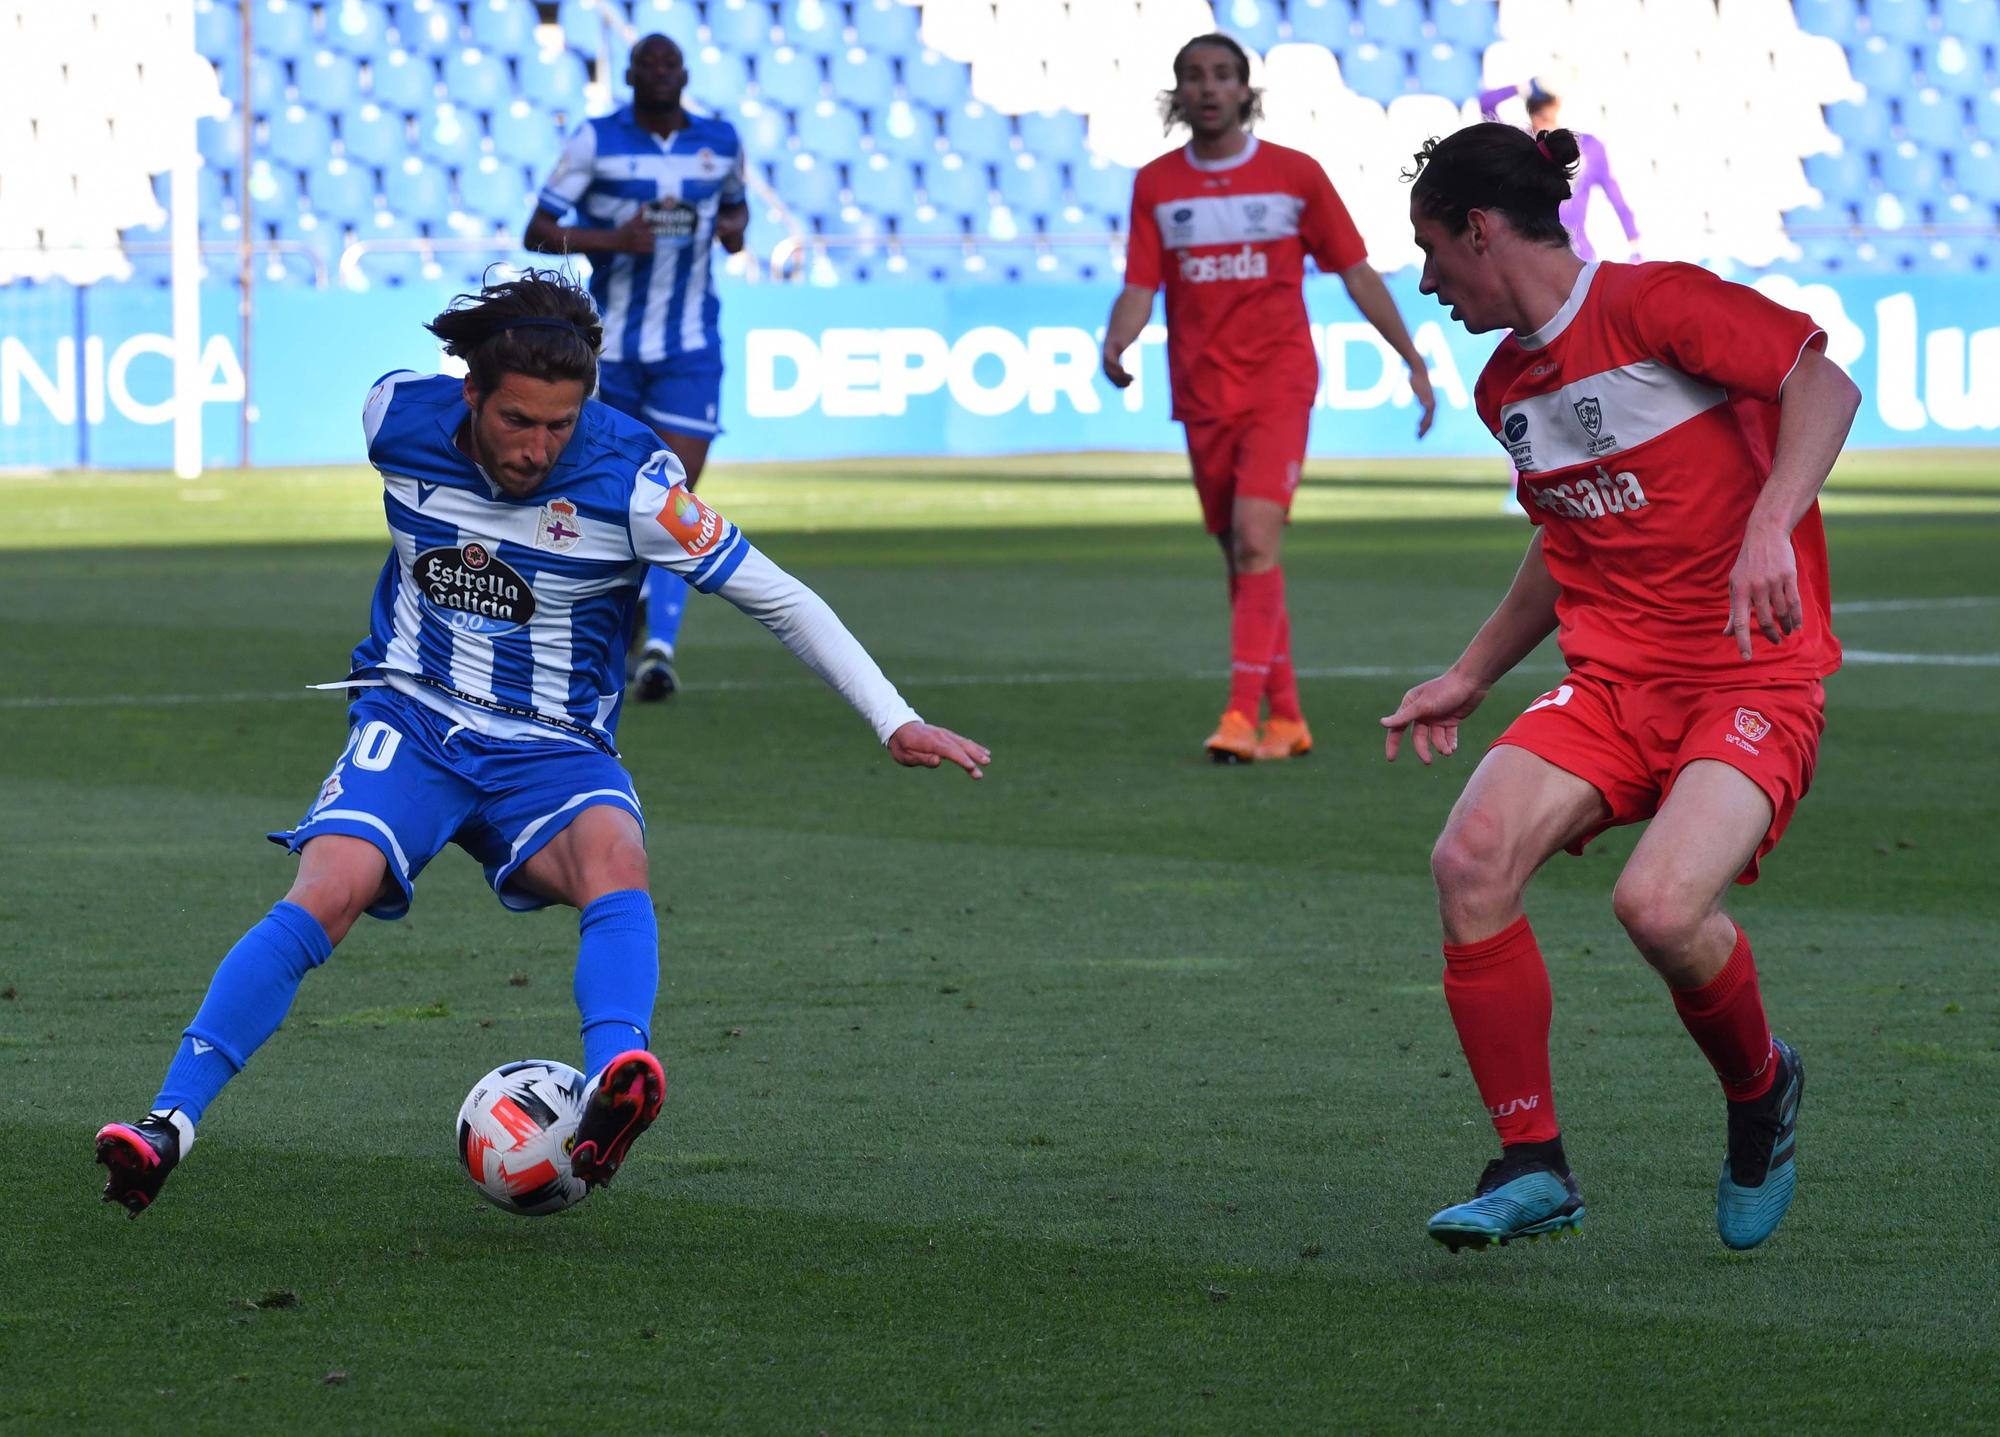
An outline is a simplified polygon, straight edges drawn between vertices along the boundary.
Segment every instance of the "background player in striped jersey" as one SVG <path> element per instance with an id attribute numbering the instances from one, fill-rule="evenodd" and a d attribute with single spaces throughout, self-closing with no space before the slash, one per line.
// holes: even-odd
<path id="1" fill-rule="evenodd" d="M 572 136 L 539 198 L 523 242 L 538 253 L 584 253 L 592 258 L 590 290 L 605 325 L 599 399 L 653 428 L 679 459 L 691 491 L 699 481 L 711 442 L 718 432 L 722 367 L 718 304 L 709 269 L 712 242 L 733 254 L 744 246 L 748 220 L 741 144 L 733 126 L 721 118 L 691 115 L 681 105 L 688 72 L 678 45 L 655 33 L 633 47 L 626 78 L 633 90 L 633 104 L 602 118 L 586 121 Z M 679 686 L 673 659 L 686 599 L 686 583 L 671 571 L 656 570 L 646 587 L 646 635 L 635 675 L 636 695 L 643 700 L 665 699 Z M 573 209 L 579 220 L 573 227 L 559 222 Z"/>
<path id="2" fill-rule="evenodd" d="M 1124 288 L 1112 307 L 1103 345 L 1103 372 L 1121 390 L 1132 382 L 1120 359 L 1150 319 L 1154 294 L 1164 283 L 1174 418 L 1183 422 L 1205 526 L 1221 543 L 1227 566 L 1231 611 L 1232 678 L 1224 714 L 1204 747 L 1217 762 L 1284 759 L 1307 754 L 1312 746 L 1294 676 L 1280 545 L 1304 455 L 1319 373 L 1301 289 L 1306 255 L 1341 280 L 1360 311 L 1405 361 L 1420 410 L 1418 436 L 1428 431 L 1436 407 L 1426 369 L 1344 206 L 1318 162 L 1301 152 L 1259 140 L 1246 127 L 1260 113 L 1245 51 L 1230 37 L 1212 33 L 1187 42 L 1174 61 L 1175 87 L 1160 96 L 1167 131 L 1184 122 L 1193 131 L 1190 143 L 1147 164 L 1135 179 Z M 1271 715 L 1259 731 L 1259 713 L 1267 698 Z"/>
<path id="3" fill-rule="evenodd" d="M 363 412 L 369 459 L 381 471 L 392 548 L 375 591 L 370 627 L 339 687 L 351 695 L 349 743 L 297 828 L 271 836 L 301 857 L 291 891 L 224 956 L 147 1117 L 99 1131 L 96 1157 L 110 1169 L 104 1197 L 141 1212 L 191 1145 L 205 1109 L 282 1021 L 306 972 L 322 963 L 363 913 L 391 920 L 407 912 L 418 873 L 449 842 L 479 859 L 500 902 L 517 911 L 564 903 L 581 911 L 574 983 L 589 1087 L 571 1158 L 576 1175 L 592 1186 L 608 1180 L 661 1105 L 665 1076 L 648 1048 L 658 981 L 658 931 L 650 897 L 642 809 L 613 744 L 624 691 L 624 646 L 648 564 L 665 567 L 755 616 L 864 715 L 899 764 L 932 767 L 950 761 L 979 778 L 988 750 L 919 718 L 827 606 L 686 489 L 678 462 L 645 426 L 589 398 L 596 385 L 599 323 L 587 295 L 551 272 L 496 286 L 438 316 L 429 327 L 470 370 L 465 380 L 395 371 L 373 387 Z"/>
<path id="4" fill-rule="evenodd" d="M 1428 143 L 1419 155 L 1410 216 L 1425 262 L 1422 285 L 1473 332 L 1507 331 L 1475 387 L 1478 413 L 1510 455 L 1535 533 L 1510 590 L 1450 670 L 1410 691 L 1384 722 L 1391 761 L 1407 729 L 1422 762 L 1457 749 L 1459 728 L 1497 681 L 1554 631 L 1570 674 L 1508 726 L 1471 776 L 1431 856 L 1443 915 L 1446 998 L 1471 1070 L 1503 1145 L 1469 1201 L 1436 1213 L 1429 1231 L 1452 1248 L 1574 1229 L 1584 1214 L 1554 1111 L 1549 1052 L 1551 987 L 1521 900 L 1530 877 L 1558 850 L 1576 852 L 1607 827 L 1651 820 L 1615 885 L 1613 910 L 1637 948 L 1664 978 L 1685 1027 L 1714 1067 L 1727 1098 L 1727 1147 L 1717 1191 L 1717 1232 L 1734 1249 L 1768 1238 L 1791 1204 L 1802 1067 L 1794 1050 L 1770 1034 L 1748 939 L 1720 907 L 1732 882 L 1751 883 L 1809 785 L 1824 721 L 1822 679 L 1839 667 L 1818 496 L 1860 401 L 1854 383 L 1822 353 L 1825 337 L 1812 320 L 1688 264 L 1586 264 L 1572 251 L 1559 216 L 1579 147 L 1567 130 L 1539 137 L 1489 122 Z"/>

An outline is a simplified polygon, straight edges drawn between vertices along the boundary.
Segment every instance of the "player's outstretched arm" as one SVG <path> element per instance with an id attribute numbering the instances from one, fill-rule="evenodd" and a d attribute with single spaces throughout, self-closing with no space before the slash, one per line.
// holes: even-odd
<path id="1" fill-rule="evenodd" d="M 1458 660 L 1443 674 L 1407 691 L 1395 712 L 1379 720 L 1385 729 L 1385 757 L 1392 763 L 1398 755 L 1404 733 L 1408 732 L 1421 763 L 1431 764 L 1433 750 L 1444 757 L 1456 752 L 1459 724 L 1477 708 L 1494 682 L 1526 657 L 1556 626 L 1555 604 L 1560 591 L 1542 555 L 1542 533 L 1536 531 L 1509 590 Z"/>
<path id="2" fill-rule="evenodd" d="M 1729 579 L 1729 614 L 1723 632 L 1735 635 L 1741 659 L 1752 658 L 1752 627 L 1774 645 L 1800 627 L 1804 621 L 1791 533 L 1817 497 L 1839 453 L 1861 401 L 1860 391 L 1840 367 L 1815 348 L 1803 351 L 1781 394 L 1779 427 L 1770 475 L 1752 509 L 1741 547 Z"/>
<path id="3" fill-rule="evenodd" d="M 1432 426 L 1435 417 L 1436 401 L 1426 364 L 1408 331 L 1397 307 L 1378 273 L 1364 261 L 1340 272 L 1340 277 L 1356 307 L 1408 366 L 1411 386 L 1420 409 L 1417 437 L 1422 438 Z"/>
<path id="4" fill-rule="evenodd" d="M 976 780 L 983 777 L 982 765 L 991 762 L 991 753 L 984 746 L 944 728 L 912 720 L 896 730 L 890 737 L 887 746 L 892 757 L 903 766 L 935 768 L 947 761 L 956 764 Z"/>

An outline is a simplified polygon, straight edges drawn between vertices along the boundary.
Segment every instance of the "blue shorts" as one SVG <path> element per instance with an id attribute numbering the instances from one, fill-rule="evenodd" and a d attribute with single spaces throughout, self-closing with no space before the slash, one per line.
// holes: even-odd
<path id="1" fill-rule="evenodd" d="M 369 841 L 382 852 L 401 894 L 369 907 L 371 916 L 392 920 L 408 913 L 416 876 L 448 842 L 455 842 L 483 865 L 487 879 L 505 907 L 523 912 L 550 906 L 549 900 L 508 885 L 513 874 L 590 806 L 618 806 L 645 823 L 630 777 L 616 759 L 600 751 L 557 739 L 534 741 L 490 739 L 464 729 L 416 701 L 383 687 L 368 691 L 351 706 L 349 743 L 299 826 L 268 836 L 296 854 L 313 837 L 337 833 Z"/>
<path id="2" fill-rule="evenodd" d="M 722 375 L 720 366 L 704 359 L 693 364 L 679 359 L 659 362 L 603 361 L 599 368 L 599 397 L 600 401 L 661 431 L 709 439 L 720 433 L 719 404 Z"/>

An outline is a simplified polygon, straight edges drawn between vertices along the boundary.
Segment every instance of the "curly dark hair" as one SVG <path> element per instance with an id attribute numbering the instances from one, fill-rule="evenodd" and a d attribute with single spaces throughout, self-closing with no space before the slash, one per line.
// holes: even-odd
<path id="1" fill-rule="evenodd" d="M 1202 47 L 1215 47 L 1225 49 L 1233 55 L 1239 80 L 1248 85 L 1250 71 L 1248 55 L 1241 45 L 1231 37 L 1219 32 L 1198 36 L 1186 43 L 1176 54 L 1173 64 L 1176 86 L 1158 93 L 1158 99 L 1164 132 L 1171 133 L 1176 126 L 1189 123 L 1189 118 L 1178 97 L 1179 81 L 1182 65 L 1191 52 Z M 1262 117 L 1261 90 L 1252 88 L 1239 113 L 1239 121 L 1246 125 Z"/>
<path id="2" fill-rule="evenodd" d="M 1560 218 L 1560 207 L 1571 195 L 1571 175 L 1581 153 L 1575 134 L 1564 128 L 1532 135 L 1507 124 L 1487 122 L 1468 126 L 1445 137 L 1428 139 L 1402 178 L 1413 182 L 1413 199 L 1420 213 L 1441 223 L 1451 235 L 1465 232 L 1471 209 L 1496 210 L 1506 217 L 1513 230 L 1524 238 L 1547 244 L 1568 245 L 1570 237 Z"/>
<path id="3" fill-rule="evenodd" d="M 570 277 L 557 270 L 529 270 L 515 279 L 486 285 L 477 295 L 461 294 L 425 327 L 442 342 L 446 354 L 465 360 L 474 386 L 481 394 L 491 394 L 505 374 L 514 373 L 545 381 L 580 380 L 587 394 L 595 392 L 602 335 L 601 321 L 587 292 Z"/>

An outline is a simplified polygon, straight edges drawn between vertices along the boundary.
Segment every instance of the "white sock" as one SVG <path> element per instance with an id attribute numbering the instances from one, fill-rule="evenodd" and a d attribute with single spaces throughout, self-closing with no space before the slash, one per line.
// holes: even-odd
<path id="1" fill-rule="evenodd" d="M 185 1158 L 195 1142 L 196 1124 L 179 1108 L 164 1110 L 154 1109 L 146 1116 L 164 1120 L 174 1127 L 179 1137 L 179 1156 Z"/>

